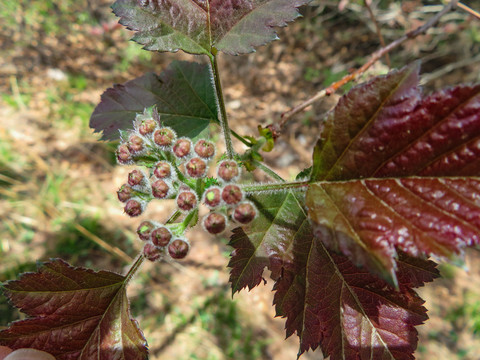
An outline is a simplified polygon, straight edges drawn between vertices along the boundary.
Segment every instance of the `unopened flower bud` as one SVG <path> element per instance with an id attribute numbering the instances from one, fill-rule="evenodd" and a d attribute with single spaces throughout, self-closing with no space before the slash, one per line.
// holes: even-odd
<path id="1" fill-rule="evenodd" d="M 203 218 L 203 225 L 206 231 L 210 233 L 215 235 L 220 233 L 224 231 L 226 227 L 227 223 L 227 219 L 223 214 L 215 213 L 211 213 Z"/>
<path id="2" fill-rule="evenodd" d="M 131 199 L 126 202 L 124 209 L 125 213 L 130 216 L 133 217 L 139 216 L 143 211 L 143 207 L 141 203 L 137 200 L 133 199 Z"/>
<path id="3" fill-rule="evenodd" d="M 213 208 L 217 207 L 220 204 L 221 200 L 221 192 L 220 188 L 216 187 L 211 187 L 206 190 L 204 194 L 204 198 L 203 201 L 208 207 Z"/>
<path id="4" fill-rule="evenodd" d="M 158 180 L 154 182 L 153 182 L 151 186 L 152 188 L 152 193 L 155 198 L 162 199 L 166 197 L 168 195 L 169 191 L 169 185 L 163 180 Z"/>
<path id="5" fill-rule="evenodd" d="M 138 130 L 140 134 L 145 136 L 146 135 L 153 133 L 156 127 L 156 121 L 153 119 L 147 119 L 142 121 L 138 128 Z"/>
<path id="6" fill-rule="evenodd" d="M 145 258 L 153 262 L 156 261 L 160 260 L 163 254 L 163 250 L 157 247 L 150 243 L 146 243 L 144 246 L 143 250 L 143 254 Z"/>
<path id="7" fill-rule="evenodd" d="M 144 141 L 143 140 L 140 136 L 133 134 L 131 135 L 130 135 L 127 146 L 131 153 L 137 153 L 143 150 L 143 145 Z"/>
<path id="8" fill-rule="evenodd" d="M 240 172 L 238 165 L 235 161 L 231 160 L 227 160 L 221 162 L 218 168 L 218 177 L 227 182 L 231 181 L 239 176 Z"/>
<path id="9" fill-rule="evenodd" d="M 170 241 L 172 237 L 171 233 L 167 228 L 162 226 L 163 227 L 156 228 L 151 234 L 151 239 L 153 244 L 159 247 L 165 247 Z"/>
<path id="10" fill-rule="evenodd" d="M 177 198 L 177 204 L 178 208 L 184 211 L 190 211 L 196 207 L 197 205 L 197 196 L 191 191 L 186 190 L 188 191 L 184 191 L 180 192 Z"/>
<path id="11" fill-rule="evenodd" d="M 225 186 L 223 190 L 222 191 L 222 198 L 227 204 L 232 205 L 236 204 L 241 201 L 243 197 L 243 193 L 241 189 L 238 185 L 231 184 L 226 186 Z"/>
<path id="12" fill-rule="evenodd" d="M 206 161 L 198 157 L 194 157 L 185 165 L 186 171 L 188 175 L 194 178 L 200 178 L 205 176 L 207 166 Z"/>
<path id="13" fill-rule="evenodd" d="M 207 159 L 211 158 L 214 154 L 215 152 L 215 148 L 214 144 L 204 139 L 200 139 L 196 144 L 194 148 L 194 150 L 198 156 L 202 158 Z"/>
<path id="14" fill-rule="evenodd" d="M 144 221 L 138 226 L 137 231 L 137 233 L 140 239 L 144 241 L 149 241 L 153 230 L 155 229 L 155 224 L 154 224 L 150 221 Z"/>
<path id="15" fill-rule="evenodd" d="M 145 176 L 142 171 L 136 169 L 134 170 L 128 174 L 128 184 L 131 186 L 140 185 L 144 179 L 145 177 Z"/>
<path id="16" fill-rule="evenodd" d="M 128 184 L 123 184 L 117 192 L 117 196 L 120 202 L 127 202 L 128 200 L 132 198 L 134 191 L 130 185 Z"/>
<path id="17" fill-rule="evenodd" d="M 185 240 L 181 239 L 175 239 L 168 247 L 168 251 L 170 255 L 173 259 L 181 259 L 185 258 L 188 253 L 190 245 Z"/>
<path id="18" fill-rule="evenodd" d="M 117 148 L 116 155 L 117 159 L 120 164 L 125 164 L 129 163 L 132 159 L 132 156 L 130 151 L 127 145 L 126 144 L 122 144 Z"/>
<path id="19" fill-rule="evenodd" d="M 237 221 L 243 224 L 246 224 L 251 222 L 255 217 L 257 213 L 256 208 L 249 202 L 243 202 L 236 207 L 233 214 L 233 218 Z"/>
<path id="20" fill-rule="evenodd" d="M 155 166 L 154 170 L 154 174 L 157 178 L 161 179 L 170 177 L 172 171 L 171 166 L 168 162 L 164 161 L 159 161 Z"/>
<path id="21" fill-rule="evenodd" d="M 185 138 L 181 138 L 176 141 L 173 147 L 173 152 L 177 158 L 183 158 L 187 157 L 190 153 L 192 145 L 190 140 Z"/>
<path id="22" fill-rule="evenodd" d="M 155 144 L 159 145 L 164 147 L 171 146 L 176 136 L 173 130 L 167 127 L 165 127 L 155 131 L 154 136 L 154 140 Z"/>

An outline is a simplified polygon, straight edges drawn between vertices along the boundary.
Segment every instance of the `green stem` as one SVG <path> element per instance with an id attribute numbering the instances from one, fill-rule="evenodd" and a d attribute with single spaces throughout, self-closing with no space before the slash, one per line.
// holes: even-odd
<path id="1" fill-rule="evenodd" d="M 305 191 L 309 184 L 309 182 L 305 181 L 297 182 L 285 183 L 287 182 L 279 183 L 264 184 L 256 185 L 245 185 L 241 187 L 245 192 L 250 193 L 269 191 L 282 191 L 290 189 L 297 189 L 303 191 Z"/>
<path id="2" fill-rule="evenodd" d="M 228 121 L 221 83 L 219 75 L 217 59 L 216 55 L 213 55 L 210 59 L 211 68 L 213 75 L 216 94 L 219 107 L 220 110 L 219 119 L 222 129 L 225 141 L 227 156 L 229 159 L 233 159 L 235 154 L 231 137 L 231 133 L 230 129 L 228 125 Z"/>
<path id="3" fill-rule="evenodd" d="M 232 135 L 244 144 L 249 147 L 251 147 L 254 145 L 249 141 L 245 139 L 245 138 L 234 131 L 232 130 L 230 130 Z"/>
<path id="4" fill-rule="evenodd" d="M 125 276 L 124 285 L 122 286 L 126 286 L 131 280 L 136 273 L 138 271 L 142 264 L 145 259 L 145 258 L 142 251 L 137 257 L 135 261 L 132 265 L 129 270 Z"/>
<path id="5" fill-rule="evenodd" d="M 198 213 L 198 209 L 195 209 L 189 213 L 181 223 L 177 223 L 172 226 L 169 227 L 172 232 L 175 233 L 179 234 L 183 234 L 193 220 L 194 220 Z"/>
<path id="6" fill-rule="evenodd" d="M 255 159 L 252 163 L 259 169 L 261 170 L 273 179 L 279 181 L 284 182 L 285 180 L 272 169 L 267 166 L 261 162 L 256 160 Z"/>
<path id="7" fill-rule="evenodd" d="M 176 210 L 165 223 L 166 224 L 171 224 L 175 222 L 181 215 L 182 214 L 180 210 Z"/>

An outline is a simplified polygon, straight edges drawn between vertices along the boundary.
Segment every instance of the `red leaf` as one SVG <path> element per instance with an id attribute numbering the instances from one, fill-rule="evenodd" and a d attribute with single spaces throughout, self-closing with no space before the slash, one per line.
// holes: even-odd
<path id="1" fill-rule="evenodd" d="M 279 272 L 276 277 L 274 303 L 278 316 L 287 317 L 286 326 L 287 337 L 296 332 L 300 339 L 299 355 L 310 349 L 315 349 L 320 346 L 324 354 L 332 359 L 354 359 L 359 358 L 390 359 L 411 359 L 417 343 L 417 332 L 414 326 L 424 322 L 427 318 L 423 302 L 411 288 L 422 286 L 437 277 L 438 273 L 433 262 L 409 257 L 401 253 L 397 276 L 399 280 L 399 291 L 366 270 L 354 266 L 346 257 L 329 252 L 319 240 L 314 237 L 306 221 L 302 232 L 296 236 L 284 254 L 282 262 L 270 262 L 254 250 L 260 244 L 249 238 L 241 228 L 235 229 L 231 244 L 235 247 L 231 263 L 233 280 L 238 280 L 238 270 L 247 269 L 251 270 L 242 285 L 252 287 L 260 282 L 264 266 Z M 290 224 L 286 223 L 280 224 L 280 219 L 277 214 L 277 231 L 288 231 Z M 255 197 L 261 202 L 269 197 Z M 254 237 L 260 238 L 260 234 L 252 231 Z M 269 235 L 263 234 L 261 238 L 265 238 Z M 251 283 L 247 282 L 251 279 L 256 279 Z M 276 212 L 270 209 L 271 214 Z M 265 249 L 267 245 L 261 244 Z"/>
<path id="2" fill-rule="evenodd" d="M 9 328 L 0 332 L 0 343 L 13 349 L 24 348 L 33 348 L 50 353 L 59 360 L 96 359 L 119 359 L 138 360 L 147 358 L 146 342 L 135 320 L 130 319 L 128 301 L 125 290 L 125 277 L 114 273 L 105 271 L 95 272 L 89 269 L 72 267 L 60 259 L 42 264 L 37 273 L 24 273 L 19 280 L 7 283 L 4 288 L 5 293 L 13 304 L 31 317 L 25 320 L 12 323 Z"/>
<path id="3" fill-rule="evenodd" d="M 400 261 L 399 271 L 400 287 L 400 293 L 382 280 L 363 269 L 356 267 L 345 257 L 328 252 L 320 241 L 311 236 L 296 242 L 294 249 L 295 259 L 293 263 L 285 266 L 282 278 L 275 283 L 275 292 L 274 302 L 278 316 L 287 317 L 286 327 L 288 336 L 296 332 L 300 339 L 299 355 L 310 349 L 315 349 L 320 345 L 324 354 L 332 359 L 412 359 L 417 342 L 417 332 L 414 327 L 424 322 L 428 318 L 422 301 L 411 288 L 424 282 L 433 280 L 437 275 L 432 262 L 422 261 L 413 266 L 410 259 L 404 264 Z"/>
<path id="4" fill-rule="evenodd" d="M 463 248 L 480 243 L 480 122 L 480 85 L 472 86 L 462 85 L 442 91 L 422 99 L 418 86 L 418 66 L 411 66 L 374 79 L 368 83 L 357 87 L 343 97 L 328 117 L 314 152 L 312 182 L 307 193 L 306 203 L 316 236 L 331 250 L 339 251 L 348 256 L 355 264 L 364 266 L 396 285 L 396 250 L 400 249 L 410 255 L 423 257 L 434 256 L 441 259 L 450 259 L 463 256 Z"/>

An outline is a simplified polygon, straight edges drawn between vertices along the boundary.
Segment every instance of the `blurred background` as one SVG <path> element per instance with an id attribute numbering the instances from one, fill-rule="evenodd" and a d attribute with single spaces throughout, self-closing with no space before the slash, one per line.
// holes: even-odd
<path id="1" fill-rule="evenodd" d="M 111 0 L 20 0 L 1 2 L 0 8 L 0 282 L 16 278 L 18 273 L 36 270 L 36 262 L 59 256 L 74 265 L 123 272 L 142 247 L 134 232 L 141 219 L 129 219 L 114 195 L 131 168 L 116 166 L 114 151 L 116 144 L 100 142 L 88 125 L 90 115 L 106 88 L 152 71 L 159 73 L 174 59 L 204 61 L 200 58 L 182 53 L 164 54 L 148 52 L 129 40 L 131 33 L 119 26 L 110 9 Z M 295 359 L 299 347 L 296 336 L 284 341 L 284 320 L 274 317 L 272 283 L 239 293 L 232 299 L 228 283 L 228 239 L 208 237 L 201 229 L 188 234 L 194 247 L 186 261 L 146 264 L 129 288 L 133 316 L 138 320 L 149 343 L 152 359 Z M 361 65 L 380 44 L 375 25 L 363 1 L 317 1 L 302 9 L 303 18 L 278 32 L 281 39 L 247 56 L 238 57 L 220 56 L 220 67 L 231 125 L 241 135 L 255 135 L 256 127 L 279 121 L 280 114 Z M 480 359 L 480 255 L 473 249 L 467 255 L 465 269 L 447 265 L 439 265 L 444 277 L 421 291 L 431 318 L 427 324 L 419 327 L 420 344 L 416 354 L 417 358 Z M 391 67 L 399 67 L 422 58 L 422 82 L 426 92 L 460 83 L 480 81 L 480 21 L 458 10 L 445 16 L 437 27 L 390 54 Z M 352 84 L 348 84 L 337 94 L 316 104 L 289 121 L 273 152 L 266 154 L 266 161 L 284 177 L 291 178 L 310 164 L 311 153 L 322 116 Z M 374 1 L 371 8 L 387 43 L 423 23 L 443 7 L 440 1 Z M 23 316 L 0 297 L 0 328 Z M 165 220 L 172 210 L 168 205 L 150 206 L 143 218 Z M 383 59 L 369 71 L 369 75 L 386 73 L 389 68 L 387 60 Z M 304 354 L 304 359 L 322 359 L 320 352 Z M 480 9 L 479 1 L 465 1 L 467 5 Z"/>

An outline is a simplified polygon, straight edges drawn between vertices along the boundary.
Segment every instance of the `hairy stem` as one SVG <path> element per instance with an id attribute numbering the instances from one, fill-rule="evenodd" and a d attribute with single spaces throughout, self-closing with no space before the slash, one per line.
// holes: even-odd
<path id="1" fill-rule="evenodd" d="M 247 193 L 263 192 L 268 191 L 270 192 L 275 191 L 283 191 L 291 189 L 297 189 L 301 191 L 305 191 L 309 185 L 309 181 L 300 181 L 298 182 L 291 182 L 273 183 L 267 184 L 245 185 L 241 186 L 243 190 Z"/>
<path id="2" fill-rule="evenodd" d="M 312 97 L 301 104 L 293 108 L 282 114 L 279 126 L 281 128 L 285 126 L 285 125 L 292 116 L 302 111 L 309 106 L 323 97 L 331 95 L 342 86 L 355 79 L 362 74 L 382 57 L 408 40 L 416 37 L 421 34 L 426 32 L 430 28 L 438 22 L 441 17 L 453 9 L 457 6 L 457 0 L 452 0 L 439 12 L 428 21 L 428 22 L 405 34 L 385 47 L 383 47 L 372 54 L 367 62 L 363 66 L 334 83 L 328 87 L 320 91 Z"/>
<path id="3" fill-rule="evenodd" d="M 214 55 L 210 59 L 210 63 L 213 76 L 217 100 L 220 112 L 219 121 L 223 132 L 226 148 L 227 156 L 229 159 L 233 159 L 235 153 L 233 147 L 231 135 L 231 131 L 228 125 L 228 121 L 224 99 L 221 85 L 221 81 L 219 75 L 217 57 L 218 56 Z"/>
<path id="4" fill-rule="evenodd" d="M 145 258 L 141 252 L 137 257 L 135 261 L 132 265 L 129 270 L 125 276 L 124 285 L 125 286 L 128 284 L 139 269 L 145 259 Z"/>
<path id="5" fill-rule="evenodd" d="M 284 182 L 285 180 L 272 169 L 267 166 L 263 163 L 259 161 L 255 160 L 253 162 L 254 167 L 255 166 L 261 170 L 273 179 L 279 181 Z"/>

